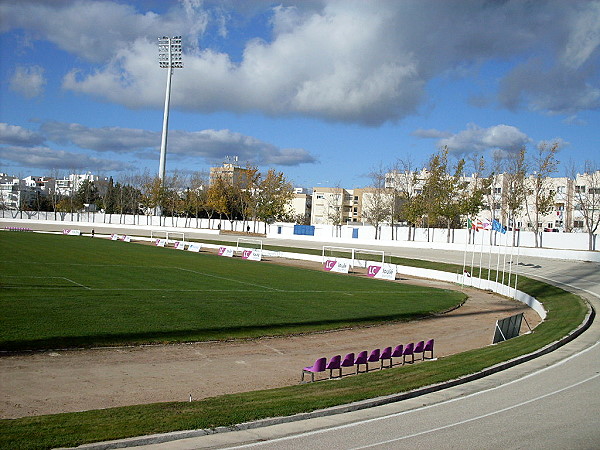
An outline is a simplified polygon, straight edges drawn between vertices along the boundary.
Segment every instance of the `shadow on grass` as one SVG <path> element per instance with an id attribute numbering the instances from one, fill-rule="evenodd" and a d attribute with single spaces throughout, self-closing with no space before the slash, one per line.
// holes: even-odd
<path id="1" fill-rule="evenodd" d="M 218 340 L 254 338 L 277 335 L 286 335 L 303 333 L 318 332 L 361 326 L 365 326 L 391 322 L 404 322 L 436 316 L 430 312 L 424 311 L 416 313 L 377 315 L 353 319 L 335 320 L 325 320 L 268 324 L 248 326 L 204 328 L 181 330 L 156 331 L 152 330 L 135 333 L 110 333 L 92 334 L 84 336 L 64 336 L 30 340 L 8 341 L 0 342 L 0 352 L 12 352 L 69 348 L 82 348 L 130 344 L 148 344 Z"/>

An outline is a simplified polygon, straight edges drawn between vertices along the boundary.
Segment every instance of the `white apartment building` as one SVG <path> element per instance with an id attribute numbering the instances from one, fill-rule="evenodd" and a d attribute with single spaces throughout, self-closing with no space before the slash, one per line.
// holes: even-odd
<path id="1" fill-rule="evenodd" d="M 362 217 L 363 197 L 364 189 L 352 189 L 319 187 L 314 187 L 312 197 L 311 225 L 325 224 L 342 225 L 342 224 L 362 222 Z"/>
<path id="2" fill-rule="evenodd" d="M 592 174 L 578 174 L 574 179 L 566 177 L 551 177 L 547 179 L 546 189 L 554 198 L 550 211 L 538 216 L 538 228 L 549 231 L 586 231 L 582 203 L 589 205 L 596 209 L 596 214 L 600 214 L 600 170 Z M 367 204 L 366 198 L 371 194 L 365 194 L 365 189 L 348 190 L 341 188 L 314 188 L 312 224 L 331 224 L 339 210 L 343 223 L 363 220 L 362 210 Z M 496 219 L 506 226 L 529 230 L 534 229 L 535 213 L 533 191 L 529 188 L 526 199 L 513 218 L 509 217 L 509 212 L 507 207 L 508 181 L 506 174 L 498 174 L 493 179 L 488 192 L 484 197 L 484 208 L 477 216 L 482 219 Z M 407 193 L 410 198 L 421 193 L 428 176 L 427 169 L 416 172 L 401 172 L 395 171 L 386 173 L 385 188 Z M 473 187 L 476 182 L 476 175 L 462 178 Z M 341 202 L 342 198 L 356 198 L 353 204 Z M 529 177 L 527 181 L 531 184 L 533 178 Z M 353 207 L 355 215 L 350 214 Z"/>
<path id="3" fill-rule="evenodd" d="M 0 173 L 0 208 L 5 209 L 18 209 L 23 199 L 24 183 L 17 177 L 9 175 L 5 173 Z"/>
<path id="4" fill-rule="evenodd" d="M 89 172 L 85 174 L 70 174 L 67 178 L 55 180 L 55 187 L 57 195 L 65 195 L 65 196 L 74 194 L 78 190 L 80 185 L 86 180 L 97 184 L 102 183 L 108 183 L 108 178 L 102 178 L 96 175 L 94 175 Z"/>
<path id="5" fill-rule="evenodd" d="M 311 220 L 312 200 L 312 195 L 304 188 L 294 188 L 294 194 L 288 205 L 286 212 L 291 218 L 301 222 L 307 222 Z"/>

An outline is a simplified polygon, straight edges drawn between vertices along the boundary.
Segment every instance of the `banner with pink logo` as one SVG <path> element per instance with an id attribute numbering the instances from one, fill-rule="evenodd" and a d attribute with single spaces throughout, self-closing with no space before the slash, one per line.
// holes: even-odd
<path id="1" fill-rule="evenodd" d="M 242 253 L 242 258 L 248 260 L 257 261 L 261 261 L 262 255 L 262 253 L 260 249 L 244 249 Z"/>
<path id="2" fill-rule="evenodd" d="M 396 269 L 395 265 L 389 265 L 387 264 L 383 266 L 379 265 L 372 265 L 368 266 L 367 271 L 367 276 L 379 279 L 395 280 L 396 274 Z"/>
<path id="3" fill-rule="evenodd" d="M 121 241 L 127 242 L 131 242 L 131 236 L 127 235 L 123 235 L 121 239 L 123 240 Z"/>
<path id="4" fill-rule="evenodd" d="M 223 247 L 219 247 L 218 254 L 220 256 L 229 257 L 233 257 L 234 255 L 234 249 L 235 248 L 231 247 L 221 246 Z"/>
<path id="5" fill-rule="evenodd" d="M 69 229 L 64 229 L 63 232 L 63 234 L 67 235 L 76 236 L 80 236 L 81 234 L 81 230 Z"/>
<path id="6" fill-rule="evenodd" d="M 185 242 L 183 241 L 176 241 L 174 245 L 174 248 L 180 250 L 185 250 Z"/>
<path id="7" fill-rule="evenodd" d="M 349 273 L 349 267 L 350 265 L 348 261 L 344 260 L 327 260 L 324 264 L 324 269 L 325 271 L 341 273 Z"/>
<path id="8" fill-rule="evenodd" d="M 111 240 L 114 241 L 118 240 L 119 239 L 119 235 L 117 234 L 111 234 Z"/>
<path id="9" fill-rule="evenodd" d="M 156 238 L 155 245 L 158 247 L 165 247 L 166 243 L 166 239 L 159 239 L 161 238 L 157 239 Z"/>

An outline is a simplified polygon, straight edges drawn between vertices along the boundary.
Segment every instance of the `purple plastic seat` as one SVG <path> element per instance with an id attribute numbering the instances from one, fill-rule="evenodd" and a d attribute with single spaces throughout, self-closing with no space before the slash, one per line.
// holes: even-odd
<path id="1" fill-rule="evenodd" d="M 413 352 L 415 354 L 422 354 L 424 353 L 424 349 L 425 343 L 424 341 L 419 341 L 415 346 Z M 423 357 L 422 359 L 424 359 Z"/>
<path id="2" fill-rule="evenodd" d="M 379 349 L 374 349 L 369 355 L 367 359 L 367 372 L 369 371 L 369 367 L 368 363 L 371 362 L 379 362 L 381 350 Z"/>
<path id="3" fill-rule="evenodd" d="M 411 359 L 410 363 L 414 363 L 414 343 L 410 343 L 405 346 L 403 353 L 403 364 L 406 363 L 406 356 L 411 356 L 412 359 Z"/>
<path id="4" fill-rule="evenodd" d="M 368 351 L 361 351 L 357 356 L 354 361 L 354 365 L 356 365 L 356 373 L 360 373 L 360 365 L 363 364 L 366 366 L 366 370 L 368 371 L 367 352 Z"/>
<path id="5" fill-rule="evenodd" d="M 380 356 L 381 366 L 380 368 L 383 369 L 384 367 L 384 362 L 385 360 L 389 360 L 389 366 L 387 367 L 392 367 L 392 348 L 391 346 L 383 349 Z"/>
<path id="6" fill-rule="evenodd" d="M 391 365 L 393 365 L 393 358 L 396 357 L 403 357 L 403 354 L 404 348 L 403 344 L 399 344 L 401 345 L 397 345 L 392 352 L 391 357 Z"/>
<path id="7" fill-rule="evenodd" d="M 433 351 L 434 347 L 434 339 L 429 339 L 425 344 L 423 351 L 423 359 L 426 359 L 425 352 L 431 352 L 431 357 L 428 359 L 433 359 L 434 357 Z"/>
<path id="8" fill-rule="evenodd" d="M 324 372 L 326 367 L 326 359 L 327 358 L 324 357 L 317 359 L 313 365 L 302 369 L 302 376 L 301 381 L 305 380 L 304 379 L 304 374 L 306 373 L 310 373 L 311 375 L 311 381 L 315 382 L 314 381 L 314 374 L 320 372 Z"/>
<path id="9" fill-rule="evenodd" d="M 355 357 L 354 353 L 348 353 L 341 362 L 340 373 L 341 374 L 343 368 L 346 367 L 353 367 L 354 365 Z"/>
<path id="10" fill-rule="evenodd" d="M 329 377 L 332 378 L 332 374 L 333 370 L 339 370 L 339 377 L 341 377 L 341 356 L 339 355 L 334 355 L 330 360 L 328 364 L 327 362 L 326 369 L 330 369 L 330 373 Z"/>

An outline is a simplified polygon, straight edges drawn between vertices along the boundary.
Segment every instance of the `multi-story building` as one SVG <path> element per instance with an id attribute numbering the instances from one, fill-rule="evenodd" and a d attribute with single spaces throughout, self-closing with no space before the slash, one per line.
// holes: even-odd
<path id="1" fill-rule="evenodd" d="M 247 176 L 248 178 L 249 169 L 243 168 L 234 163 L 229 162 L 225 162 L 222 167 L 210 167 L 209 184 L 213 186 L 217 179 L 221 179 L 231 184 L 238 185 L 242 185 L 246 184 Z M 237 163 L 237 156 L 235 160 Z"/>
<path id="2" fill-rule="evenodd" d="M 304 188 L 294 188 L 294 192 L 293 197 L 289 203 L 287 210 L 287 214 L 295 221 L 304 224 L 310 224 L 312 205 L 312 195 Z"/>
<path id="3" fill-rule="evenodd" d="M 9 175 L 5 173 L 0 173 L 0 208 L 5 209 L 19 209 L 20 206 L 23 199 L 24 183 L 17 177 Z"/>
<path id="4" fill-rule="evenodd" d="M 73 195 L 79 188 L 81 184 L 85 181 L 93 182 L 101 191 L 102 187 L 108 184 L 108 178 L 96 176 L 88 172 L 85 174 L 70 174 L 67 178 L 55 180 L 55 188 L 57 194 L 66 196 Z"/>

